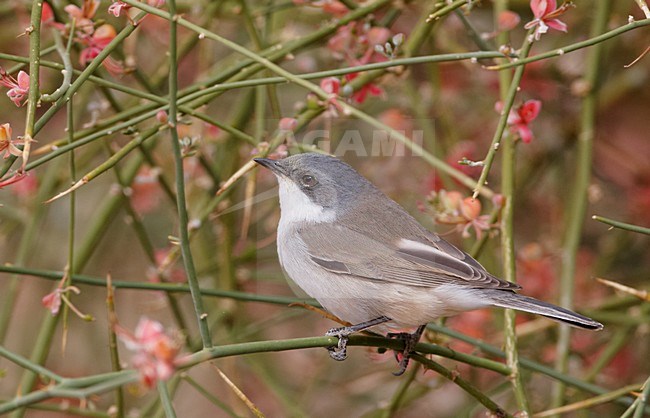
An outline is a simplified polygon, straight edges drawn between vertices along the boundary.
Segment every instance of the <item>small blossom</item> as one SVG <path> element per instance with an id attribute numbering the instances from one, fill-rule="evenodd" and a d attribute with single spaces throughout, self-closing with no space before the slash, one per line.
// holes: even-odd
<path id="1" fill-rule="evenodd" d="M 41 301 L 44 307 L 46 307 L 53 315 L 57 315 L 60 309 L 62 301 L 63 294 L 69 291 L 79 294 L 80 290 L 74 286 L 69 286 L 64 288 L 58 287 L 52 292 L 44 296 Z"/>
<path id="2" fill-rule="evenodd" d="M 563 22 L 556 18 L 565 13 L 569 8 L 574 6 L 571 2 L 562 4 L 558 9 L 556 0 L 530 0 L 530 6 L 535 18 L 523 27 L 526 29 L 536 28 L 534 32 L 534 39 L 539 40 L 542 34 L 546 33 L 550 28 L 564 32 L 567 32 L 567 25 Z"/>
<path id="3" fill-rule="evenodd" d="M 75 20 L 75 28 L 89 35 L 93 33 L 94 29 L 94 22 L 92 21 L 97 11 L 100 4 L 100 0 L 84 0 L 81 8 L 75 5 L 71 4 L 64 7 L 65 12 L 68 13 L 69 17 Z"/>
<path id="4" fill-rule="evenodd" d="M 13 155 L 13 156 L 18 157 L 22 157 L 22 150 L 18 149 L 15 144 L 20 144 L 23 142 L 19 140 L 12 140 L 12 129 L 9 123 L 4 124 L 0 125 L 0 154 L 4 153 L 3 159 L 6 159 Z"/>
<path id="5" fill-rule="evenodd" d="M 116 29 L 111 25 L 105 24 L 96 29 L 92 35 L 82 37 L 81 42 L 87 46 L 80 52 L 80 64 L 85 66 L 98 56 L 101 52 L 116 36 Z M 101 64 L 113 75 L 123 74 L 126 71 L 121 63 L 108 56 Z"/>
<path id="6" fill-rule="evenodd" d="M 167 124 L 168 122 L 168 113 L 164 110 L 160 109 L 156 114 L 156 119 L 159 123 L 163 124 Z"/>
<path id="7" fill-rule="evenodd" d="M 80 58 L 80 65 L 86 66 L 91 61 L 115 38 L 116 34 L 114 27 L 108 24 L 106 24 L 99 27 L 91 36 L 84 39 L 83 43 L 87 45 L 85 49 L 81 51 Z"/>
<path id="8" fill-rule="evenodd" d="M 369 95 L 374 96 L 381 96 L 384 92 L 382 88 L 377 85 L 373 83 L 367 83 L 362 86 L 352 93 L 351 97 L 353 101 L 359 104 L 363 103 Z M 357 78 L 359 73 L 352 73 L 345 76 L 346 81 L 349 82 Z"/>
<path id="9" fill-rule="evenodd" d="M 328 98 L 323 102 L 319 102 L 319 105 L 323 106 L 327 106 L 331 114 L 338 117 L 338 111 L 344 112 L 344 109 L 338 101 L 338 94 L 340 90 L 340 79 L 333 77 L 328 77 L 320 81 L 320 86 L 323 91 L 328 94 Z"/>
<path id="10" fill-rule="evenodd" d="M 441 190 L 438 192 L 432 192 L 429 202 L 433 210 L 433 215 L 436 222 L 442 224 L 455 225 L 457 230 L 462 233 L 463 238 L 468 238 L 470 229 L 474 229 L 477 239 L 481 238 L 483 231 L 489 231 L 492 227 L 489 221 L 489 215 L 481 215 L 481 204 L 479 200 L 471 197 L 463 198 L 461 192 Z"/>
<path id="11" fill-rule="evenodd" d="M 298 121 L 294 118 L 284 117 L 286 118 L 282 118 L 279 122 L 279 129 L 283 131 L 294 131 L 298 125 Z"/>
<path id="12" fill-rule="evenodd" d="M 163 326 L 159 322 L 151 320 L 147 318 L 141 318 L 137 326 L 134 334 L 119 326 L 116 326 L 116 332 L 127 348 L 135 353 L 132 359 L 132 364 L 138 371 L 141 377 L 142 383 L 150 389 L 159 381 L 166 381 L 172 376 L 176 368 L 177 359 L 180 348 L 180 343 L 178 338 L 173 338 L 165 334 Z"/>
<path id="13" fill-rule="evenodd" d="M 14 104 L 19 107 L 22 106 L 22 101 L 27 97 L 29 90 L 30 78 L 27 73 L 21 70 L 18 74 L 17 79 L 6 73 L 5 70 L 0 67 L 0 84 L 10 89 L 7 93 L 7 95 Z"/>
<path id="14" fill-rule="evenodd" d="M 340 85 L 340 80 L 334 77 L 328 77 L 321 80 L 320 85 L 321 89 L 326 93 L 332 95 L 336 95 L 339 93 Z"/>
<path id="15" fill-rule="evenodd" d="M 528 100 L 516 109 L 511 109 L 507 121 L 510 126 L 512 132 L 518 134 L 521 139 L 524 143 L 530 143 L 534 138 L 532 131 L 529 125 L 537 117 L 540 112 L 542 104 L 540 100 Z M 500 112 L 503 110 L 503 104 L 500 102 L 496 102 L 495 109 Z"/>
<path id="16" fill-rule="evenodd" d="M 122 12 L 127 10 L 132 7 L 131 6 L 121 1 L 114 1 L 108 8 L 108 12 L 116 17 L 120 16 Z"/>

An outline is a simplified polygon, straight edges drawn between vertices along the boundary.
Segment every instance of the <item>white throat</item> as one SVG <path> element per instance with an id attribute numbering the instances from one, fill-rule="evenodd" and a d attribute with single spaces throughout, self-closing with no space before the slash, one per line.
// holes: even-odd
<path id="1" fill-rule="evenodd" d="M 292 224 L 299 223 L 313 223 L 330 222 L 334 220 L 335 214 L 333 210 L 325 208 L 315 203 L 292 181 L 281 176 L 278 176 L 279 186 L 279 196 L 281 211 L 280 228 L 286 227 Z"/>

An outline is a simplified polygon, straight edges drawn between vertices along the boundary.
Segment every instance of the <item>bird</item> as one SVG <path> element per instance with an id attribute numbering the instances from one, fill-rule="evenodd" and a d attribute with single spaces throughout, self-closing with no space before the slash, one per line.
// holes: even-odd
<path id="1" fill-rule="evenodd" d="M 346 358 L 349 335 L 371 328 L 404 341 L 404 349 L 395 374 L 403 374 L 427 323 L 463 312 L 492 306 L 513 309 L 539 315 L 576 327 L 591 330 L 602 330 L 603 324 L 570 310 L 517 293 L 521 286 L 494 276 L 471 256 L 424 227 L 404 209 L 346 163 L 335 157 L 319 153 L 301 153 L 282 159 L 254 158 L 256 163 L 270 170 L 278 180 L 279 188 L 280 218 L 277 230 L 277 249 L 280 265 L 288 277 L 327 311 L 352 325 L 330 329 L 325 335 L 338 337 L 338 345 L 328 348 L 331 358 L 341 361 Z M 388 332 L 394 329 L 415 329 L 414 332 Z"/>

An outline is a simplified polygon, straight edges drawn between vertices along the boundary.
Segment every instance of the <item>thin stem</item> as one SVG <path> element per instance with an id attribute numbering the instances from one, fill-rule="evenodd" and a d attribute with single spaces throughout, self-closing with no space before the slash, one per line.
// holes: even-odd
<path id="1" fill-rule="evenodd" d="M 500 100 L 506 104 L 499 122 L 502 127 L 501 133 L 495 134 L 495 140 L 502 143 L 501 192 L 504 198 L 504 202 L 501 212 L 501 251 L 503 262 L 503 279 L 515 283 L 517 278 L 516 271 L 516 260 L 514 236 L 516 157 L 516 137 L 504 130 L 507 124 L 507 118 L 514 100 L 525 67 L 521 66 L 516 69 L 511 80 L 510 75 L 506 72 L 499 73 L 500 89 Z M 530 408 L 520 373 L 515 325 L 516 312 L 511 309 L 504 309 L 504 324 L 506 363 L 511 369 L 510 379 L 518 408 L 526 415 L 530 415 Z M 498 17 L 507 10 L 507 0 L 495 0 L 494 17 L 495 27 L 498 27 Z M 524 57 L 529 53 L 532 42 L 529 34 L 525 39 L 521 51 L 521 56 Z M 498 35 L 497 40 L 500 45 L 506 45 L 509 41 L 507 32 L 503 32 Z M 486 180 L 489 167 L 486 167 L 482 176 Z M 493 156 L 496 152 L 496 147 L 492 146 L 490 151 L 494 150 Z M 479 179 L 479 188 L 484 183 Z"/>
<path id="2" fill-rule="evenodd" d="M 601 34 L 597 36 L 593 34 L 589 39 L 559 48 L 540 54 L 534 56 L 512 61 L 506 64 L 487 67 L 490 70 L 502 70 L 527 64 L 533 62 L 561 56 L 581 49 L 597 45 L 605 41 L 616 37 L 624 33 L 637 28 L 650 25 L 650 19 L 639 20 L 632 22 L 613 30 Z"/>
<path id="3" fill-rule="evenodd" d="M 52 33 L 55 40 L 56 49 L 63 63 L 64 67 L 61 71 L 63 78 L 61 85 L 51 94 L 43 94 L 40 99 L 42 102 L 56 101 L 62 96 L 69 87 L 71 83 L 72 77 L 74 71 L 69 52 L 69 48 L 64 47 L 61 35 L 58 30 L 52 30 Z M 74 20 L 71 31 L 72 33 L 74 30 Z M 69 46 L 72 39 L 71 36 L 68 45 Z"/>
<path id="4" fill-rule="evenodd" d="M 575 172 L 575 183 L 568 197 L 568 210 L 565 221 L 565 233 L 561 256 L 562 258 L 560 276 L 559 305 L 570 310 L 573 304 L 574 286 L 577 258 L 588 200 L 588 188 L 590 183 L 592 164 L 592 153 L 598 97 L 598 81 L 601 67 L 600 62 L 604 45 L 600 43 L 589 50 L 587 58 L 585 81 L 591 89 L 583 99 L 578 138 Z M 555 364 L 557 369 L 562 372 L 567 372 L 570 350 L 571 328 L 564 324 L 559 327 L 558 341 L 556 347 L 557 356 Z M 601 1 L 596 3 L 596 16 L 591 27 L 591 36 L 595 37 L 606 29 L 611 3 L 607 1 Z M 553 391 L 552 407 L 560 407 L 564 402 L 564 383 L 556 382 Z"/>
<path id="5" fill-rule="evenodd" d="M 532 418 L 542 418 L 566 413 L 588 408 L 594 407 L 601 404 L 606 403 L 637 390 L 641 386 L 638 384 L 633 384 L 622 387 L 616 390 L 574 403 L 549 410 L 533 414 Z"/>
<path id="6" fill-rule="evenodd" d="M 643 385 L 643 390 L 640 397 L 638 399 L 638 403 L 634 413 L 633 418 L 642 418 L 647 409 L 645 407 L 648 402 L 650 398 L 650 378 L 648 378 Z"/>
<path id="7" fill-rule="evenodd" d="M 650 235 L 650 228 L 647 228 L 636 225 L 626 223 L 595 215 L 591 217 L 592 219 L 609 225 L 613 227 L 633 232 L 642 233 L 640 234 Z"/>
<path id="8" fill-rule="evenodd" d="M 189 217 L 187 211 L 185 189 L 185 180 L 182 156 L 177 127 L 178 114 L 177 109 L 177 96 L 178 92 L 177 81 L 178 72 L 177 51 L 177 33 L 176 4 L 175 0 L 168 0 L 170 15 L 175 17 L 169 21 L 170 33 L 169 70 L 169 128 L 175 166 L 177 206 L 179 221 L 180 246 L 188 282 L 191 292 L 192 300 L 204 349 L 212 345 L 209 327 L 207 321 L 207 313 L 204 308 L 201 292 L 190 247 L 189 229 Z"/>
<path id="9" fill-rule="evenodd" d="M 511 417 L 513 416 L 506 411 L 484 394 L 481 390 L 477 388 L 468 381 L 460 377 L 455 373 L 450 370 L 431 360 L 418 354 L 416 354 L 411 357 L 420 363 L 425 367 L 432 370 L 448 379 L 461 388 L 467 393 L 478 401 L 491 411 L 496 417 L 502 418 Z"/>
<path id="10" fill-rule="evenodd" d="M 395 392 L 388 406 L 382 415 L 382 418 L 389 418 L 393 417 L 398 410 L 404 398 L 415 379 L 420 370 L 419 364 L 412 366 L 412 368 L 404 378 Z"/>
<path id="11" fill-rule="evenodd" d="M 40 32 L 42 8 L 42 2 L 36 2 L 32 4 L 29 29 L 27 29 L 29 38 L 29 58 L 30 62 L 29 69 L 29 74 L 30 78 L 25 125 L 24 140 L 25 144 L 23 150 L 22 156 L 23 160 L 21 170 L 24 171 L 27 162 L 29 158 L 32 140 L 35 133 L 35 116 L 40 96 L 40 50 L 41 36 Z"/>
<path id="12" fill-rule="evenodd" d="M 603 394 L 608 392 L 608 390 L 576 378 L 525 358 L 519 358 L 519 364 L 525 369 L 543 374 L 555 380 L 560 381 L 572 387 L 594 394 Z M 426 327 L 431 330 L 464 342 L 476 347 L 483 352 L 501 358 L 505 358 L 505 352 L 498 348 L 484 342 L 462 334 L 448 328 L 431 323 Z M 615 400 L 617 403 L 628 406 L 633 402 L 629 397 L 621 397 Z"/>
<path id="13" fill-rule="evenodd" d="M 506 96 L 503 102 L 503 106 L 498 124 L 489 149 L 484 161 L 484 165 L 476 187 L 472 197 L 477 198 L 485 184 L 496 153 L 500 146 L 500 142 L 507 126 L 508 117 L 509 113 L 513 106 L 524 71 L 525 66 L 519 66 L 515 71 L 513 76 Z M 526 36 L 520 52 L 520 57 L 526 57 L 528 54 L 532 45 L 532 29 Z"/>
<path id="14" fill-rule="evenodd" d="M 4 346 L 0 345 L 0 356 L 1 356 L 18 365 L 37 374 L 42 375 L 58 383 L 62 382 L 64 378 L 44 367 L 8 350 Z"/>
<path id="15" fill-rule="evenodd" d="M 176 414 L 174 409 L 168 388 L 166 382 L 162 381 L 158 381 L 157 386 L 158 391 L 165 415 L 168 418 L 176 418 Z M 168 1 L 174 1 L 170 0 Z"/>

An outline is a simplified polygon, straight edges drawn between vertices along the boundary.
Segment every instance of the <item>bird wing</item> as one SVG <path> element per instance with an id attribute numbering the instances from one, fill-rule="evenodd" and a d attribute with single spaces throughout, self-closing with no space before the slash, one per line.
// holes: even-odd
<path id="1" fill-rule="evenodd" d="M 520 286 L 501 280 L 488 273 L 476 260 L 434 234 L 418 239 L 397 238 L 390 242 L 383 242 L 369 237 L 365 234 L 339 225 L 334 225 L 329 224 L 313 224 L 300 230 L 299 237 L 305 244 L 312 261 L 324 269 L 337 274 L 354 276 L 370 280 L 382 281 L 421 287 L 435 287 L 445 284 L 454 284 L 474 288 L 491 288 L 515 290 Z"/>

